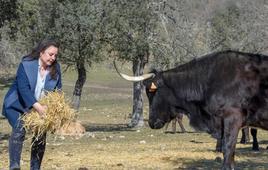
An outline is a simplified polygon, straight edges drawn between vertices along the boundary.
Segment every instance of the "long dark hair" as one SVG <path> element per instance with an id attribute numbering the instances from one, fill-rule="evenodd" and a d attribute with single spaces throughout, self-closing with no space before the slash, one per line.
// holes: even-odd
<path id="1" fill-rule="evenodd" d="M 37 59 L 39 59 L 40 55 L 40 53 L 45 51 L 45 50 L 51 46 L 53 46 L 57 48 L 59 48 L 59 42 L 55 41 L 57 40 L 51 39 L 45 39 L 41 41 L 36 47 L 32 49 L 31 53 L 30 53 L 26 56 L 24 58 L 26 57 L 34 60 Z M 56 79 L 57 77 L 57 61 L 56 59 L 50 67 L 50 74 L 52 79 Z"/>

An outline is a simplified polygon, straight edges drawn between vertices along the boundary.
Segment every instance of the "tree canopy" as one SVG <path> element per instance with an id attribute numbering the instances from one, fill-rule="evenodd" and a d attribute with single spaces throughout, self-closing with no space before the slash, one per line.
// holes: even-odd
<path id="1" fill-rule="evenodd" d="M 27 54 L 34 45 L 45 37 L 56 37 L 61 43 L 61 52 L 59 59 L 66 68 L 74 68 L 77 72 L 77 79 L 73 95 L 80 99 L 83 86 L 86 80 L 86 75 L 93 63 L 101 62 L 109 57 L 132 62 L 132 70 L 134 75 L 142 74 L 146 64 L 155 68 L 166 69 L 211 52 L 227 49 L 262 53 L 268 49 L 267 43 L 268 35 L 267 29 L 268 23 L 268 2 L 264 0 L 253 1 L 249 0 L 212 0 L 183 0 L 179 1 L 173 0 L 135 0 L 131 1 L 125 0 L 60 0 L 56 1 L 50 0 L 45 1 L 37 0 L 18 1 L 14 0 L 0 0 L 0 51 L 1 57 L 0 64 L 13 66 L 23 55 Z M 140 87 L 137 83 L 134 89 Z M 79 107 L 78 102 L 75 106 Z"/>

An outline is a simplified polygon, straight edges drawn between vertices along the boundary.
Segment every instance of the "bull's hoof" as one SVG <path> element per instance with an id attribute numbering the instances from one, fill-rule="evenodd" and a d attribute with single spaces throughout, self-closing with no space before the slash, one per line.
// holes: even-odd
<path id="1" fill-rule="evenodd" d="M 216 150 L 216 152 L 220 152 L 221 154 L 222 150 L 221 148 L 216 148 L 215 152 Z"/>
<path id="2" fill-rule="evenodd" d="M 259 151 L 259 148 L 252 148 L 253 151 Z"/>
<path id="3" fill-rule="evenodd" d="M 216 162 L 221 163 L 222 160 L 221 157 L 216 157 L 215 160 Z"/>
<path id="4" fill-rule="evenodd" d="M 241 138 L 241 139 L 240 143 L 243 144 L 249 143 L 251 141 L 249 139 Z"/>
<path id="5" fill-rule="evenodd" d="M 255 151 L 259 151 L 259 147 L 253 147 L 252 150 Z"/>
<path id="6" fill-rule="evenodd" d="M 255 151 L 259 151 L 259 147 L 258 143 L 253 143 L 253 145 L 252 150 Z"/>
<path id="7" fill-rule="evenodd" d="M 246 144 L 246 141 L 245 140 L 241 140 L 240 143 L 242 144 Z"/>

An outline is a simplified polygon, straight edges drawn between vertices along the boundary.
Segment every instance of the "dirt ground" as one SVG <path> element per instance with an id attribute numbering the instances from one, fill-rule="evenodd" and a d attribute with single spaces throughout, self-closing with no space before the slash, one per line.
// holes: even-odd
<path id="1" fill-rule="evenodd" d="M 82 100 L 79 114 L 77 118 L 86 127 L 86 133 L 80 137 L 59 136 L 48 134 L 47 147 L 42 165 L 42 169 L 47 170 L 81 170 L 94 169 L 92 170 L 117 169 L 121 170 L 129 169 L 160 170 L 179 169 L 220 169 L 222 161 L 222 154 L 215 152 L 215 140 L 207 134 L 194 131 L 188 124 L 187 118 L 183 119 L 187 133 L 180 133 L 179 130 L 175 134 L 169 133 L 164 133 L 163 129 L 157 130 L 153 130 L 149 128 L 146 120 L 148 119 L 148 106 L 146 97 L 144 98 L 145 102 L 144 112 L 145 126 L 140 128 L 128 128 L 127 125 L 132 107 L 132 84 L 121 80 L 113 71 L 105 70 L 98 71 L 93 71 L 89 74 L 88 81 L 83 90 Z M 251 151 L 251 144 L 242 145 L 238 143 L 235 157 L 237 169 L 268 169 L 268 151 L 265 149 L 268 144 L 268 132 L 260 130 L 258 136 L 260 143 L 260 152 L 255 152 Z M 8 169 L 8 139 L 11 130 L 6 119 L 0 119 L 0 170 Z M 23 149 L 21 165 L 23 170 L 29 170 L 30 150 L 30 136 L 28 135 Z M 71 96 L 75 78 L 75 73 L 69 73 L 63 77 L 64 91 L 67 95 Z M 2 85 L 0 92 L 1 100 L 8 89 Z"/>

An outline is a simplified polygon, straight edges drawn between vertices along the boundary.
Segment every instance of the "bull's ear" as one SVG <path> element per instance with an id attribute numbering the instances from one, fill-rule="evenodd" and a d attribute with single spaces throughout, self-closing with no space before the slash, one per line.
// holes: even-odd
<path id="1" fill-rule="evenodd" d="M 157 90 L 157 86 L 152 82 L 150 88 L 149 87 L 149 92 L 155 92 Z"/>

